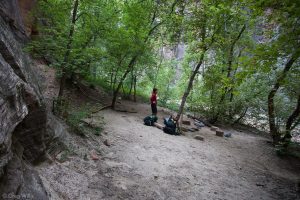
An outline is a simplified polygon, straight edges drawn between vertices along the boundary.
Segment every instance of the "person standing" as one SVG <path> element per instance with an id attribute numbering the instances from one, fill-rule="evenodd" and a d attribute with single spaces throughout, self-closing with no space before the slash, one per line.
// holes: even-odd
<path id="1" fill-rule="evenodd" d="M 157 92 L 158 92 L 157 88 L 153 88 L 152 94 L 150 98 L 151 105 L 152 115 L 156 116 L 157 114 Z"/>

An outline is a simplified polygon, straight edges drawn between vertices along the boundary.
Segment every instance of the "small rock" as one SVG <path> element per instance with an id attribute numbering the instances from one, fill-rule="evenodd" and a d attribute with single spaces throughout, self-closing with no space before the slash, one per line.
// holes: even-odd
<path id="1" fill-rule="evenodd" d="M 145 161 L 145 160 L 138 157 L 136 158 L 140 161 Z"/>
<path id="2" fill-rule="evenodd" d="M 256 183 L 256 186 L 264 187 L 265 185 L 264 184 Z"/>
<path id="3" fill-rule="evenodd" d="M 201 140 L 199 141 L 204 141 L 204 138 L 202 136 L 198 135 L 196 135 L 195 137 L 194 135 L 194 139 Z"/>
<path id="4" fill-rule="evenodd" d="M 110 142 L 106 139 L 103 143 L 107 146 L 111 146 Z"/>
<path id="5" fill-rule="evenodd" d="M 232 134 L 230 132 L 226 132 L 225 134 L 224 132 L 224 137 L 231 137 Z"/>
<path id="6" fill-rule="evenodd" d="M 88 161 L 88 157 L 86 153 L 84 156 L 84 160 L 87 161 Z"/>
<path id="7" fill-rule="evenodd" d="M 91 159 L 94 160 L 99 160 L 99 158 L 96 153 L 95 150 L 92 150 L 91 153 Z"/>
<path id="8" fill-rule="evenodd" d="M 156 179 L 159 177 L 156 175 L 153 177 Z"/>

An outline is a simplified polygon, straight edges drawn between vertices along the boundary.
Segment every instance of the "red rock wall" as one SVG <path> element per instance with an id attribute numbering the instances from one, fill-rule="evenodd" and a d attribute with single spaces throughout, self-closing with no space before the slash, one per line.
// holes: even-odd
<path id="1" fill-rule="evenodd" d="M 36 0 L 18 0 L 19 10 L 20 8 L 20 13 L 22 20 L 22 22 L 24 26 L 26 35 L 29 36 L 33 33 L 37 32 L 36 31 L 34 27 L 34 20 L 31 14 L 31 12 L 34 7 L 36 3 Z"/>
<path id="2" fill-rule="evenodd" d="M 23 34 L 23 36 L 30 36 L 32 32 L 33 24 L 34 21 L 30 13 L 34 7 L 36 3 L 36 0 L 1 0 L 0 5 L 0 16 L 2 16 L 4 20 L 10 24 L 10 26 L 15 28 L 15 31 L 18 31 L 19 36 L 22 36 L 19 34 Z"/>

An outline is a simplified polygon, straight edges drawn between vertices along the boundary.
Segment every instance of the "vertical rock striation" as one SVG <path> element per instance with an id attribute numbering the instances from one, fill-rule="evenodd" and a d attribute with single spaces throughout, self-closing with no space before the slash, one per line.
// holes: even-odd
<path id="1" fill-rule="evenodd" d="M 48 131 L 49 127 L 49 120 L 42 95 L 41 94 L 35 74 L 32 69 L 30 59 L 22 52 L 23 42 L 27 40 L 28 33 L 24 25 L 24 14 L 28 13 L 28 5 L 25 11 L 20 9 L 19 4 L 23 9 L 27 2 L 32 6 L 35 0 L 1 0 L 0 3 L 0 199 L 10 198 L 15 199 L 22 197 L 29 197 L 32 199 L 48 199 L 48 196 L 38 175 L 31 166 L 45 155 L 46 145 L 50 137 L 49 132 L 53 135 L 55 131 Z"/>

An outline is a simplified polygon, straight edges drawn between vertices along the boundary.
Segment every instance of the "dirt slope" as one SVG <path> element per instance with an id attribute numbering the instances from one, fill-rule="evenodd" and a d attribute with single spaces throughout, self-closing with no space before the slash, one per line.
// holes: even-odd
<path id="1" fill-rule="evenodd" d="M 39 170 L 44 182 L 51 194 L 52 199 L 170 199 L 226 199 L 230 200 L 269 199 L 298 199 L 296 184 L 300 177 L 294 166 L 286 160 L 282 160 L 275 155 L 272 147 L 267 144 L 267 139 L 262 137 L 230 130 L 233 136 L 227 139 L 218 137 L 207 128 L 203 128 L 197 133 L 190 133 L 185 136 L 171 136 L 154 127 L 143 126 L 142 120 L 150 111 L 150 106 L 143 104 L 135 104 L 131 102 L 122 102 L 121 109 L 135 110 L 139 113 L 125 113 L 108 110 L 101 111 L 93 116 L 94 120 L 104 117 L 105 125 L 105 134 L 101 137 L 92 137 L 85 139 L 75 135 L 70 135 L 69 142 L 76 154 L 68 157 L 67 161 L 60 163 L 44 164 Z M 94 161 L 89 157 L 92 150 L 98 152 L 99 160 Z M 194 134 L 202 135 L 204 142 L 193 139 Z M 163 112 L 159 109 L 161 119 L 169 114 Z M 106 138 L 111 145 L 107 146 L 102 143 Z"/>

